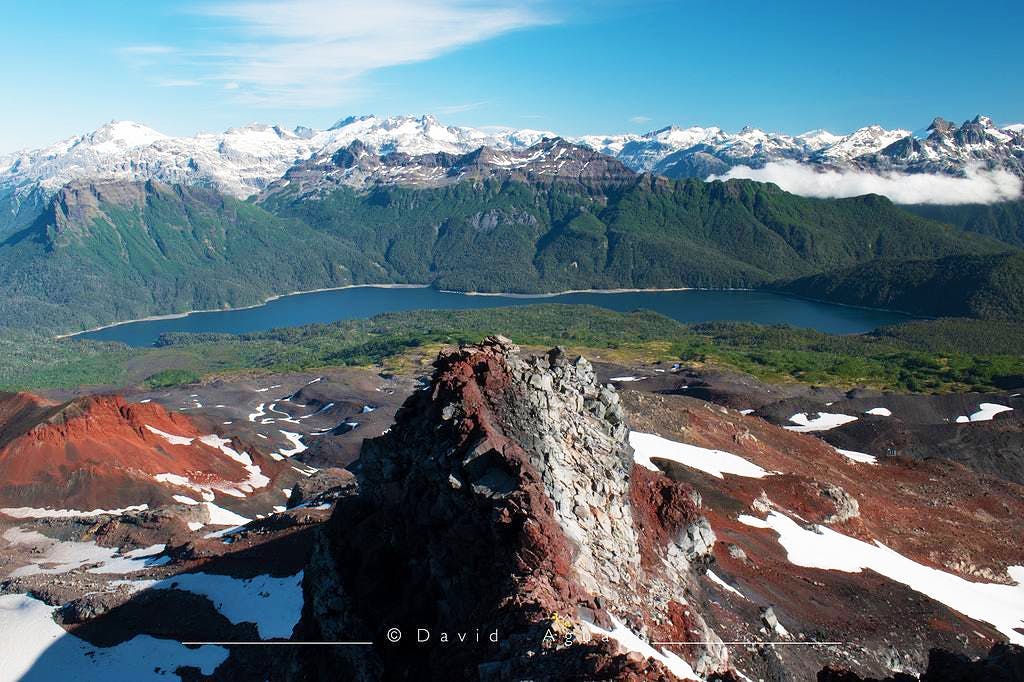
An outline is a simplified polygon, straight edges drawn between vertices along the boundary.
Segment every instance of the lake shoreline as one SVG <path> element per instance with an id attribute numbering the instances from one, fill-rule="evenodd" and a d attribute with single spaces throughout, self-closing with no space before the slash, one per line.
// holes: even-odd
<path id="1" fill-rule="evenodd" d="M 941 319 L 938 317 L 934 317 L 912 312 L 893 309 L 847 303 L 818 298 L 792 293 L 787 291 L 766 288 L 757 290 L 786 297 L 804 301 L 844 307 L 856 309 L 895 314 L 907 317 L 913 320 L 928 320 Z"/>
<path id="2" fill-rule="evenodd" d="M 54 339 L 60 340 L 125 325 L 143 322 L 178 319 L 201 313 L 228 312 L 254 309 L 283 298 L 300 295 L 361 288 L 400 289 L 428 289 L 433 287 L 429 284 L 359 284 L 294 291 L 270 296 L 259 303 L 243 306 L 221 308 L 189 310 L 185 312 L 150 316 L 120 321 L 70 333 L 55 335 Z M 756 291 L 748 288 L 711 288 L 678 287 L 674 288 L 628 288 L 606 289 L 581 289 L 532 294 L 516 293 L 465 291 L 438 289 L 438 293 L 470 296 L 519 298 L 550 298 L 564 295 L 589 293 L 600 294 L 646 293 L 690 291 Z"/>
<path id="3" fill-rule="evenodd" d="M 688 287 L 652 288 L 578 289 L 538 293 L 516 293 L 469 291 L 459 291 L 435 288 L 429 284 L 389 284 L 364 284 L 327 287 L 276 294 L 266 297 L 262 302 L 244 306 L 194 310 L 178 313 L 148 316 L 141 318 L 120 321 L 83 330 L 53 336 L 55 340 L 69 339 L 124 326 L 150 322 L 156 322 L 186 318 L 190 316 L 211 313 L 229 313 L 257 309 L 282 299 L 306 295 L 360 289 L 399 290 L 404 289 L 427 290 L 443 295 L 473 298 L 502 298 L 511 300 L 496 306 L 516 305 L 515 300 L 521 301 L 536 300 L 540 302 L 564 296 L 649 294 L 698 293 L 763 293 L 778 297 L 894 315 L 911 319 L 921 318 L 905 312 L 838 303 L 805 297 L 768 289 L 746 288 L 710 288 Z M 434 303 L 410 309 L 437 310 L 448 309 L 442 302 Z M 870 329 L 862 331 L 834 331 L 825 333 L 864 333 Z M 299 323 L 285 326 L 300 326 L 307 323 Z M 899 324 L 898 320 L 886 324 Z M 658 305 L 650 308 L 657 311 Z M 453 305 L 453 310 L 462 307 Z M 662 311 L 670 317 L 676 316 Z M 637 309 L 647 307 L 641 304 Z M 748 319 L 742 316 L 736 320 Z"/>
<path id="4" fill-rule="evenodd" d="M 190 310 L 185 312 L 150 316 L 116 322 L 70 333 L 57 335 L 52 338 L 59 340 L 135 323 L 185 318 L 194 314 L 239 311 L 258 308 L 277 300 L 292 296 L 360 288 L 405 289 L 416 289 L 429 288 L 431 285 L 405 284 L 360 284 L 295 291 L 269 296 L 259 303 L 243 306 L 220 308 Z"/>

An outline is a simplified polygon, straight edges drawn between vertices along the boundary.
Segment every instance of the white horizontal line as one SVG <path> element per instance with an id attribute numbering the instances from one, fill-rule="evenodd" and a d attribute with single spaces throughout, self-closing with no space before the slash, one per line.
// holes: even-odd
<path id="1" fill-rule="evenodd" d="M 294 646 L 317 645 L 339 646 L 346 645 L 373 645 L 372 641 L 184 641 L 180 644 L 187 645 L 216 645 L 220 646 L 257 645 L 290 645 Z"/>
<path id="2" fill-rule="evenodd" d="M 779 645 L 829 645 L 833 646 L 844 645 L 853 645 L 849 642 L 827 641 L 726 641 L 722 642 L 718 641 L 682 641 L 680 642 L 652 642 L 653 645 L 677 645 L 681 646 L 714 645 L 718 644 L 729 645 L 762 645 L 766 644 Z"/>

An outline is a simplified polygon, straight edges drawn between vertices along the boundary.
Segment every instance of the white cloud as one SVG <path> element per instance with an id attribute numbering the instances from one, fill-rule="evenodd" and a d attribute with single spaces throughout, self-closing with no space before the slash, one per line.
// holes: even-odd
<path id="1" fill-rule="evenodd" d="M 551 22 L 532 7 L 512 0 L 485 2 L 478 0 L 264 0 L 220 3 L 201 7 L 196 12 L 225 21 L 225 41 L 211 48 L 188 54 L 204 73 L 202 79 L 239 84 L 238 94 L 252 103 L 299 106 L 328 106 L 340 103 L 359 88 L 357 81 L 368 72 L 387 67 L 429 60 L 472 43 L 483 41 L 513 30 Z"/>
<path id="2" fill-rule="evenodd" d="M 859 170 L 822 170 L 793 161 L 781 161 L 767 164 L 764 168 L 756 169 L 745 166 L 737 166 L 720 176 L 713 176 L 708 179 L 747 179 L 774 183 L 788 192 L 805 196 L 824 198 L 850 197 L 873 193 L 886 196 L 897 204 L 945 204 L 990 203 L 1021 198 L 1022 181 L 1009 172 L 1001 170 L 989 171 L 978 168 L 968 168 L 964 177 L 930 174 L 877 173 Z"/>
<path id="3" fill-rule="evenodd" d="M 651 117 L 641 115 L 637 115 L 630 118 L 629 122 L 636 124 L 643 124 L 651 121 Z"/>
<path id="4" fill-rule="evenodd" d="M 490 104 L 489 100 L 483 101 L 437 107 L 435 110 L 441 114 L 448 114 L 459 113 L 478 109 Z"/>

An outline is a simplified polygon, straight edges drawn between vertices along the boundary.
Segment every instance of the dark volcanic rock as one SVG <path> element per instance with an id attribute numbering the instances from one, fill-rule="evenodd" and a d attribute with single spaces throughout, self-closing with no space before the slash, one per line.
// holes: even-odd
<path id="1" fill-rule="evenodd" d="M 831 668 L 824 668 L 817 676 L 818 682 L 918 682 L 1002 682 L 1021 682 L 1024 678 L 1024 647 L 1008 644 L 996 644 L 986 656 L 973 660 L 968 657 L 941 649 L 932 649 L 929 654 L 927 668 L 920 677 L 902 673 L 879 680 L 875 678 L 862 678 L 850 671 Z"/>
<path id="2" fill-rule="evenodd" d="M 302 505 L 313 505 L 321 503 L 333 502 L 343 496 L 354 493 L 357 485 L 356 480 L 352 473 L 346 470 L 333 468 L 318 471 L 308 478 L 297 481 L 291 489 L 291 493 L 287 505 L 289 509 Z"/>
<path id="3" fill-rule="evenodd" d="M 498 680 L 539 679 L 670 679 L 663 662 L 621 650 L 615 640 L 600 636 L 587 622 L 609 628 L 613 616 L 644 636 L 669 641 L 719 641 L 697 614 L 686 608 L 685 591 L 694 581 L 681 543 L 699 517 L 699 501 L 685 485 L 634 467 L 616 391 L 597 384 L 592 366 L 584 359 L 570 360 L 557 348 L 545 356 L 525 358 L 506 339 L 490 338 L 482 345 L 442 351 L 429 390 L 415 393 L 398 413 L 395 426 L 384 436 L 366 441 L 356 468 L 360 494 L 341 499 L 315 546 L 305 577 L 306 607 L 297 635 L 307 640 L 373 639 L 375 647 L 332 647 L 317 656 L 295 655 L 291 669 L 292 679 Z M 726 670 L 724 647 L 713 644 L 689 647 L 684 654 L 704 674 Z M 390 642 L 386 633 L 393 627 L 403 632 L 400 642 Z M 430 633 L 430 642 L 417 642 L 419 627 Z M 458 643 L 457 632 L 468 632 L 469 642 Z M 442 632 L 455 641 L 444 645 Z"/>

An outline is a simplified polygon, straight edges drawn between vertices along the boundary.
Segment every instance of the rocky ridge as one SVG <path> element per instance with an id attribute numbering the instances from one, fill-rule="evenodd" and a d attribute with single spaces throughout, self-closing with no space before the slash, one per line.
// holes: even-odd
<path id="1" fill-rule="evenodd" d="M 1024 131 L 1014 128 L 998 128 L 990 118 L 980 115 L 958 126 L 938 116 L 920 135 L 907 135 L 874 152 L 859 155 L 852 160 L 854 166 L 871 170 L 960 175 L 973 166 L 1008 171 L 1019 177 L 1024 176 Z"/>
<path id="2" fill-rule="evenodd" d="M 282 179 L 268 187 L 268 195 L 282 189 L 297 191 L 303 195 L 344 186 L 365 190 L 377 185 L 398 185 L 422 188 L 450 185 L 465 181 L 495 180 L 540 183 L 568 182 L 599 189 L 631 182 L 637 174 L 615 159 L 559 138 L 545 138 L 528 148 L 503 150 L 484 146 L 461 155 L 442 152 L 413 155 L 402 152 L 380 155 L 362 141 L 356 141 L 330 155 L 318 156 L 292 167 Z"/>
<path id="3" fill-rule="evenodd" d="M 342 673 L 352 679 L 647 679 L 725 671 L 729 660 L 721 643 L 686 647 L 685 658 L 661 651 L 655 658 L 633 652 L 605 634 L 624 627 L 654 640 L 716 642 L 717 638 L 687 602 L 691 566 L 699 565 L 713 541 L 700 517 L 700 499 L 686 486 L 634 465 L 617 392 L 597 383 L 592 365 L 582 358 L 571 360 L 558 348 L 540 356 L 524 356 L 506 339 L 491 337 L 482 344 L 441 352 L 429 390 L 418 391 L 405 403 L 388 434 L 365 442 L 357 468 L 359 495 L 342 499 L 314 548 L 306 574 L 306 611 L 298 632 L 305 639 L 340 640 L 370 636 L 380 645 L 373 649 L 338 647 L 322 657 L 294 659 L 294 678 Z M 409 639 L 419 626 L 434 633 L 467 630 L 498 633 L 498 641 L 453 647 L 423 645 Z M 407 634 L 398 644 L 385 639 L 385 630 L 397 627 Z"/>

